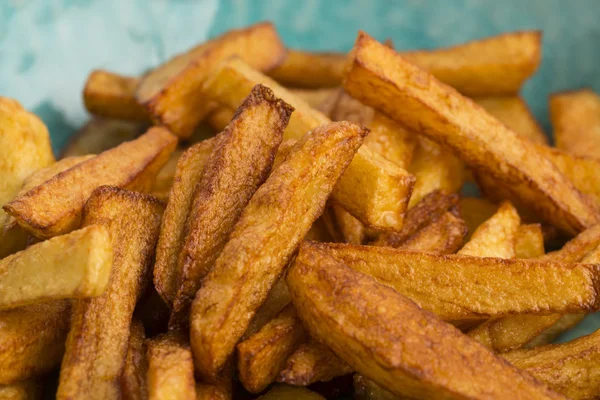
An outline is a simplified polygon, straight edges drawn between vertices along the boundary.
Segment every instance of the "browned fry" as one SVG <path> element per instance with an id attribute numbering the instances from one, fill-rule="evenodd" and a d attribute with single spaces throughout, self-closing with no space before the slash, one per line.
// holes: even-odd
<path id="1" fill-rule="evenodd" d="M 460 211 L 460 215 L 467 225 L 468 229 L 468 234 L 466 240 L 470 240 L 470 237 L 481 224 L 492 216 L 497 211 L 498 206 L 485 199 L 476 197 L 462 197 L 458 200 L 458 204 Z"/>
<path id="2" fill-rule="evenodd" d="M 21 381 L 6 385 L 0 385 L 0 400 L 34 400 L 42 398 L 42 383 L 35 379 L 28 379 L 30 380 Z"/>
<path id="3" fill-rule="evenodd" d="M 564 92 L 551 95 L 549 99 L 549 110 L 553 128 L 556 147 L 578 156 L 600 158 L 600 97 L 590 89 L 582 89 L 577 91 Z"/>
<path id="4" fill-rule="evenodd" d="M 549 345 L 532 349 L 517 350 L 501 355 L 518 368 L 526 371 L 555 390 L 574 400 L 580 400 L 597 398 L 600 388 L 600 372 L 597 366 L 600 361 L 600 330 L 592 334 L 578 338 L 568 343 Z"/>
<path id="5" fill-rule="evenodd" d="M 398 400 L 399 398 L 390 392 L 384 389 L 371 380 L 359 374 L 354 374 L 353 378 L 354 398 L 357 400 Z"/>
<path id="6" fill-rule="evenodd" d="M 69 300 L 59 300 L 17 308 L 0 312 L 0 373 L 0 385 L 6 385 L 45 373 L 59 365 L 64 351 L 64 344 L 69 328 L 70 304 Z"/>
<path id="7" fill-rule="evenodd" d="M 290 89 L 290 92 L 297 97 L 300 98 L 308 104 L 315 109 L 320 109 L 322 105 L 328 101 L 338 90 L 334 88 L 327 88 L 323 89 Z"/>
<path id="8" fill-rule="evenodd" d="M 191 207 L 196 186 L 201 179 L 207 161 L 215 146 L 216 139 L 207 139 L 187 149 L 178 160 L 172 186 L 170 191 L 169 198 L 164 214 L 156 252 L 156 260 L 153 272 L 153 280 L 156 290 L 167 304 L 171 306 L 177 290 L 177 263 L 185 235 L 185 227 L 189 211 Z"/>
<path id="9" fill-rule="evenodd" d="M 281 84 L 293 87 L 318 88 L 339 86 L 343 75 L 345 58 L 343 54 L 339 53 L 315 53 L 294 49 L 287 49 L 287 55 L 281 64 L 268 73 L 270 76 Z"/>
<path id="10" fill-rule="evenodd" d="M 190 305 L 203 279 L 209 272 L 228 239 L 243 210 L 256 190 L 268 176 L 293 108 L 274 96 L 273 92 L 265 86 L 257 85 L 238 109 L 233 119 L 217 140 L 214 151 L 210 155 L 196 189 L 185 228 L 186 234 L 184 244 L 178 259 L 178 290 L 173 304 L 172 324 L 187 324 Z"/>
<path id="11" fill-rule="evenodd" d="M 516 258 L 533 258 L 542 256 L 545 252 L 544 247 L 544 240 L 541 224 L 527 224 L 520 226 L 517 232 L 515 240 L 515 254 Z"/>
<path id="12" fill-rule="evenodd" d="M 477 105 L 431 75 L 406 61 L 398 54 L 361 32 L 349 57 L 344 85 L 345 90 L 361 101 L 382 111 L 395 120 L 451 149 L 471 167 L 479 172 L 489 174 L 506 185 L 507 189 L 533 210 L 543 220 L 559 227 L 567 232 L 576 233 L 599 222 L 600 216 L 595 208 L 575 188 L 570 181 L 555 168 L 553 164 L 536 150 L 534 144 L 522 139 L 515 133 L 507 128 Z"/>
<path id="13" fill-rule="evenodd" d="M 114 257 L 108 285 L 105 292 L 98 298 L 74 302 L 70 330 L 62 363 L 57 395 L 57 399 L 68 399 L 82 397 L 104 399 L 118 399 L 121 394 L 120 382 L 126 354 L 132 316 L 136 302 L 141 293 L 149 271 L 159 231 L 161 218 L 164 206 L 153 197 L 112 187 L 103 186 L 93 192 L 85 206 L 83 221 L 83 226 L 105 225 L 109 231 L 113 244 Z"/>
<path id="14" fill-rule="evenodd" d="M 171 59 L 144 76 L 137 89 L 137 100 L 145 106 L 155 121 L 165 126 L 180 137 L 189 137 L 203 118 L 214 109 L 201 90 L 202 85 L 214 68 L 222 61 L 234 55 L 240 57 L 252 67 L 262 71 L 267 71 L 280 63 L 285 54 L 285 50 L 273 25 L 266 21 L 243 29 L 232 30 L 218 37 L 201 44 Z"/>
<path id="15" fill-rule="evenodd" d="M 109 185 L 137 191 L 149 191 L 159 170 L 167 161 L 177 144 L 177 139 L 164 128 L 154 126 L 138 139 L 120 145 L 99 155 L 62 172 L 4 206 L 5 211 L 15 217 L 19 224 L 40 238 L 47 238 L 68 232 L 80 225 L 82 208 L 94 189 L 103 185 Z"/>
<path id="16" fill-rule="evenodd" d="M 467 232 L 467 228 L 464 221 L 450 212 L 446 212 L 437 219 L 410 237 L 399 246 L 400 249 L 425 252 L 434 252 L 442 254 L 452 254 L 462 247 Z"/>
<path id="17" fill-rule="evenodd" d="M 148 400 L 196 400 L 196 394 L 193 362 L 189 344 L 186 339 L 176 332 L 161 335 L 147 341 L 147 345 L 148 369 L 147 378 Z"/>
<path id="18" fill-rule="evenodd" d="M 147 110 L 137 102 L 135 95 L 140 80 L 136 77 L 123 76 L 106 70 L 95 70 L 90 73 L 87 79 L 83 93 L 83 98 L 86 109 L 91 113 L 102 117 L 136 121 L 149 121 L 149 116 Z"/>
<path id="19" fill-rule="evenodd" d="M 162 201 L 168 201 L 169 194 L 172 187 L 178 161 L 185 150 L 180 149 L 176 149 L 171 155 L 169 159 L 161 169 L 160 169 L 152 186 L 151 193 L 153 196 Z"/>
<path id="20" fill-rule="evenodd" d="M 191 330 L 191 341 L 197 370 L 201 376 L 214 379 L 231 355 L 237 343 L 243 335 L 256 311 L 264 302 L 292 255 L 312 224 L 321 214 L 333 187 L 362 143 L 368 130 L 347 122 L 325 124 L 303 137 L 294 147 L 285 160 L 256 192 L 244 210 L 227 243 L 196 295 L 190 316 Z"/>
<path id="21" fill-rule="evenodd" d="M 146 377 L 148 368 L 148 361 L 146 355 L 146 339 L 143 324 L 138 320 L 134 318 L 131 322 L 127 351 L 124 363 L 123 372 L 121 379 L 122 396 L 124 400 L 145 400 L 148 398 Z"/>
<path id="22" fill-rule="evenodd" d="M 287 359 L 305 337 L 304 331 L 293 306 L 290 304 L 255 334 L 237 345 L 238 372 L 240 380 L 246 389 L 252 393 L 259 393 L 274 381 L 279 373 L 283 368 Z"/>
<path id="23" fill-rule="evenodd" d="M 474 98 L 475 102 L 482 106 L 485 110 L 507 126 L 510 129 L 533 142 L 541 144 L 548 144 L 548 139 L 528 107 L 525 101 L 519 96 L 508 96 L 506 97 L 496 97 Z"/>
<path id="24" fill-rule="evenodd" d="M 294 304 L 305 326 L 313 337 L 325 344 L 358 372 L 395 394 L 418 398 L 536 398 L 562 398 L 524 372 L 518 370 L 457 330 L 419 307 L 409 299 L 371 278 L 355 271 L 311 244 L 303 244 L 297 258 L 287 274 L 287 281 Z"/>
<path id="25" fill-rule="evenodd" d="M 414 181 L 414 177 L 404 170 L 367 147 L 363 146 L 359 150 L 349 166 L 338 182 L 332 195 L 333 200 L 340 205 L 367 226 L 384 230 L 399 230 L 402 226 L 406 209 Z M 205 85 L 203 90 L 208 97 L 230 108 L 236 108 L 258 82 L 272 89 L 276 96 L 293 106 L 295 110 L 284 133 L 284 139 L 299 139 L 307 132 L 331 121 L 325 115 L 314 109 L 268 77 L 254 70 L 238 59 L 232 59 L 219 67 Z"/>

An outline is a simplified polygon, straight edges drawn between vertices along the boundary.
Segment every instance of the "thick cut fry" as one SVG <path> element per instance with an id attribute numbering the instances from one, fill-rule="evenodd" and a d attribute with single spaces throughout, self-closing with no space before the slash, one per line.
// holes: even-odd
<path id="1" fill-rule="evenodd" d="M 544 145 L 548 143 L 548 139 L 525 102 L 521 97 L 515 96 L 513 97 L 492 97 L 478 98 L 474 99 L 476 103 L 483 107 L 485 110 L 504 124 L 510 129 L 533 142 Z"/>
<path id="2" fill-rule="evenodd" d="M 359 374 L 354 374 L 353 378 L 354 398 L 357 400 L 398 400 L 398 397 L 386 390 L 381 387 L 371 380 Z"/>
<path id="3" fill-rule="evenodd" d="M 132 316 L 136 302 L 145 285 L 159 232 L 161 218 L 164 206 L 153 197 L 112 187 L 103 186 L 94 191 L 87 202 L 84 211 L 83 226 L 104 225 L 110 233 L 114 255 L 109 282 L 103 294 L 97 298 L 78 301 L 73 304 L 71 326 L 62 363 L 57 395 L 57 399 L 68 399 L 85 397 L 92 399 L 118 399 L 121 394 L 120 381 L 124 365 Z"/>
<path id="4" fill-rule="evenodd" d="M 305 135 L 294 147 L 286 159 L 257 191 L 244 210 L 225 247 L 196 295 L 190 316 L 191 330 L 191 341 L 197 370 L 203 376 L 213 380 L 232 353 L 235 346 L 244 333 L 256 311 L 264 302 L 295 250 L 314 222 L 323 212 L 327 198 L 339 178 L 361 144 L 368 130 L 347 122 L 327 124 Z"/>
<path id="5" fill-rule="evenodd" d="M 290 92 L 295 96 L 301 99 L 308 104 L 313 108 L 319 110 L 323 104 L 329 100 L 339 89 L 333 88 L 328 88 L 324 89 L 290 89 Z"/>
<path id="6" fill-rule="evenodd" d="M 316 88 L 323 88 L 339 86 L 344 72 L 344 64 L 345 58 L 343 54 L 339 53 L 315 53 L 294 49 L 287 49 L 287 55 L 282 64 L 270 71 L 269 75 L 281 84 L 293 87 Z"/>
<path id="7" fill-rule="evenodd" d="M 0 386 L 23 380 L 48 372 L 59 365 L 64 351 L 64 344 L 69 328 L 70 304 L 69 300 L 58 300 L 4 311 L 0 312 L 0 361 Z"/>
<path id="8" fill-rule="evenodd" d="M 162 224 L 156 251 L 156 260 L 153 273 L 153 280 L 156 290 L 167 304 L 171 306 L 177 290 L 177 263 L 185 235 L 185 227 L 189 211 L 191 207 L 196 186 L 201 179 L 207 161 L 214 148 L 216 139 L 208 139 L 191 147 L 182 154 L 178 161 L 166 209 L 162 220 Z"/>
<path id="9" fill-rule="evenodd" d="M 31 380 L 22 381 L 7 385 L 0 385 L 0 400 L 36 400 L 42 398 L 42 387 L 41 383 L 34 379 L 29 379 Z"/>
<path id="10" fill-rule="evenodd" d="M 153 119 L 166 127 L 180 137 L 187 137 L 191 135 L 198 124 L 214 108 L 204 95 L 201 88 L 206 78 L 219 63 L 228 58 L 235 55 L 245 60 L 249 65 L 258 70 L 267 71 L 280 63 L 285 54 L 285 50 L 273 25 L 267 21 L 239 30 L 232 30 L 219 37 L 206 42 L 193 48 L 185 53 L 178 55 L 145 76 L 140 83 L 137 90 L 137 100 L 146 106 Z"/>
<path id="11" fill-rule="evenodd" d="M 237 348 L 237 353 L 239 377 L 245 388 L 252 393 L 260 392 L 273 382 L 284 366 L 287 359 L 305 337 L 303 328 L 291 303 L 276 317 L 268 323 L 258 332 L 239 344 Z"/>
<path id="12" fill-rule="evenodd" d="M 147 342 L 148 371 L 147 380 L 149 400 L 196 400 L 196 395 L 192 355 L 189 345 L 185 339 L 176 333 L 168 333 L 152 339 Z"/>
<path id="13" fill-rule="evenodd" d="M 271 172 L 272 165 L 293 108 L 273 95 L 272 91 L 264 86 L 258 84 L 242 104 L 231 122 L 219 137 L 214 150 L 208 160 L 196 190 L 186 225 L 186 237 L 178 261 L 178 290 L 173 305 L 173 314 L 171 322 L 177 324 L 187 324 L 190 305 L 203 279 L 209 272 L 228 239 L 239 217 L 257 188 L 262 184 Z"/>
<path id="14" fill-rule="evenodd" d="M 517 232 L 515 240 L 515 254 L 516 258 L 533 258 L 542 256 L 545 252 L 544 247 L 544 240 L 541 224 L 527 224 L 520 226 Z"/>
<path id="15" fill-rule="evenodd" d="M 324 400 L 325 398 L 316 393 L 309 390 L 305 388 L 295 386 L 283 385 L 276 385 L 264 395 L 258 398 L 261 400 Z"/>
<path id="16" fill-rule="evenodd" d="M 86 109 L 92 114 L 108 118 L 136 121 L 148 121 L 150 118 L 147 111 L 136 99 L 135 94 L 140 80 L 135 77 L 124 76 L 105 70 L 95 70 L 90 73 L 87 79 L 83 93 L 83 98 Z"/>
<path id="17" fill-rule="evenodd" d="M 510 259 L 515 257 L 515 245 L 517 233 L 520 225 L 520 218 L 515 208 L 508 201 L 501 205 L 493 216 L 479 226 L 470 239 L 457 254 L 468 255 L 479 257 L 494 257 Z"/>
<path id="18" fill-rule="evenodd" d="M 137 191 L 149 191 L 159 170 L 167 161 L 177 143 L 177 139 L 164 128 L 154 127 L 137 139 L 120 145 L 61 173 L 5 205 L 3 209 L 16 218 L 19 224 L 40 238 L 47 238 L 68 232 L 79 226 L 83 207 L 92 192 L 99 186 L 109 185 Z"/>
<path id="19" fill-rule="evenodd" d="M 399 246 L 400 249 L 425 252 L 434 252 L 442 254 L 451 254 L 460 249 L 463 244 L 464 238 L 467 232 L 467 227 L 463 220 L 459 218 L 450 212 L 446 212 L 436 220 L 431 223 L 410 237 Z"/>
<path id="20" fill-rule="evenodd" d="M 480 345 L 465 336 L 454 327 L 439 320 L 431 313 L 424 311 L 409 299 L 369 277 L 354 271 L 321 250 L 314 249 L 311 245 L 303 245 L 293 265 L 287 275 L 288 286 L 298 313 L 312 336 L 325 344 L 357 371 L 396 395 L 407 395 L 414 398 L 454 398 L 458 399 L 479 398 L 562 398 L 525 373 L 521 372 Z"/>
<path id="21" fill-rule="evenodd" d="M 403 127 L 379 112 L 375 112 L 374 116 L 368 125 L 370 132 L 364 142 L 364 144 L 401 168 L 407 169 L 411 164 L 415 150 L 417 146 L 417 135 Z"/>
<path id="22" fill-rule="evenodd" d="M 106 287 L 110 273 L 113 255 L 109 232 L 103 226 L 90 226 L 83 229 L 33 245 L 22 251 L 0 260 L 0 309 L 5 309 L 32 304 L 54 299 L 92 297 L 101 295 Z"/>
<path id="23" fill-rule="evenodd" d="M 168 201 L 170 190 L 173 184 L 178 161 L 185 150 L 180 149 L 176 149 L 171 155 L 169 159 L 166 163 L 160 170 L 152 186 L 151 193 L 153 196 L 162 201 Z"/>
<path id="24" fill-rule="evenodd" d="M 139 320 L 133 319 L 131 323 L 130 332 L 128 343 L 127 351 L 124 363 L 123 373 L 121 379 L 122 396 L 124 400 L 145 400 L 148 398 L 146 377 L 148 368 L 148 362 L 146 356 L 146 347 L 144 327 Z"/>
<path id="25" fill-rule="evenodd" d="M 600 330 L 592 334 L 578 338 L 568 343 L 549 345 L 532 349 L 518 350 L 503 354 L 503 357 L 517 367 L 526 371 L 555 390 L 574 400 L 580 400 L 597 398 L 600 388 L 600 371 L 597 366 L 600 361 Z"/>
<path id="26" fill-rule="evenodd" d="M 334 201 L 340 205 L 367 226 L 384 230 L 399 230 L 404 222 L 403 218 L 414 181 L 413 176 L 363 145 L 359 150 L 339 181 L 332 195 Z M 272 89 L 276 96 L 293 106 L 295 110 L 284 133 L 284 139 L 299 139 L 307 132 L 331 121 L 325 115 L 317 111 L 266 76 L 250 68 L 237 58 L 222 65 L 205 84 L 204 91 L 208 97 L 230 108 L 236 108 L 258 82 Z"/>
<path id="27" fill-rule="evenodd" d="M 590 89 L 583 89 L 577 91 L 557 93 L 550 96 L 549 101 L 549 110 L 553 128 L 556 147 L 578 156 L 600 158 L 600 97 Z"/>
<path id="28" fill-rule="evenodd" d="M 552 163 L 537 151 L 533 143 L 523 140 L 474 103 L 421 69 L 409 63 L 393 51 L 361 32 L 348 61 L 348 72 L 343 87 L 359 100 L 386 113 L 395 120 L 451 149 L 471 167 L 479 172 L 489 174 L 503 183 L 515 195 L 542 219 L 570 233 L 576 233 L 599 222 L 600 216 L 597 211 L 575 188 L 570 181 L 557 170 Z"/>

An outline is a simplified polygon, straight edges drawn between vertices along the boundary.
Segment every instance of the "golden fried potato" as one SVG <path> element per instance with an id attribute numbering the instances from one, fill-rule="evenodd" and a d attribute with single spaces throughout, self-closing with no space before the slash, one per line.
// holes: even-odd
<path id="1" fill-rule="evenodd" d="M 131 321 L 136 302 L 142 291 L 149 272 L 159 231 L 161 218 L 164 206 L 154 197 L 113 187 L 103 186 L 94 191 L 87 202 L 84 211 L 83 226 L 104 225 L 110 233 L 114 255 L 109 282 L 103 294 L 97 298 L 74 302 L 70 330 L 67 340 L 65 353 L 62 363 L 57 394 L 57 399 L 68 399 L 82 397 L 104 399 L 118 399 L 121 393 L 120 382 L 126 356 Z"/>
<path id="2" fill-rule="evenodd" d="M 403 127 L 379 112 L 375 112 L 373 117 L 368 125 L 370 132 L 364 142 L 364 144 L 401 168 L 406 169 L 411 165 L 417 144 L 417 135 Z"/>
<path id="3" fill-rule="evenodd" d="M 151 190 L 151 195 L 162 201 L 167 202 L 174 179 L 178 161 L 185 150 L 179 148 L 172 152 L 168 160 L 160 170 L 157 175 Z"/>
<path id="4" fill-rule="evenodd" d="M 534 211 L 542 219 L 570 233 L 576 233 L 600 222 L 600 214 L 575 188 L 570 181 L 555 168 L 553 164 L 536 150 L 534 144 L 522 139 L 515 133 L 503 125 L 477 105 L 424 71 L 406 61 L 398 54 L 361 32 L 348 61 L 344 88 L 357 99 L 386 113 L 395 120 L 451 149 L 478 172 L 489 174 L 500 181 L 506 188 Z M 400 102 L 403 107 L 395 107 Z"/>
<path id="5" fill-rule="evenodd" d="M 0 385 L 0 400 L 34 400 L 42 398 L 42 386 L 40 382 L 34 379 L 28 379 L 30 380 L 21 381 L 6 385 Z"/>
<path id="6" fill-rule="evenodd" d="M 139 320 L 133 319 L 131 323 L 126 356 L 124 362 L 123 373 L 121 377 L 121 382 L 122 396 L 124 400 L 145 400 L 148 398 L 146 377 L 147 378 L 148 363 L 146 355 L 146 341 L 144 327 Z"/>
<path id="7" fill-rule="evenodd" d="M 171 323 L 187 325 L 190 305 L 203 279 L 209 272 L 228 239 L 242 212 L 259 186 L 267 179 L 293 108 L 274 96 L 273 92 L 265 86 L 257 85 L 238 109 L 232 121 L 220 135 L 204 169 L 203 175 L 197 186 L 186 223 L 184 244 L 178 257 L 178 268 L 177 293 L 174 300 Z"/>
<path id="8" fill-rule="evenodd" d="M 464 221 L 450 212 L 446 212 L 438 218 L 411 236 L 398 247 L 401 249 L 426 252 L 434 252 L 442 254 L 451 254 L 456 252 L 463 244 L 467 232 L 467 228 Z"/>
<path id="9" fill-rule="evenodd" d="M 520 226 L 516 234 L 514 249 L 516 258 L 533 258 L 542 256 L 545 252 L 544 245 L 544 240 L 541 224 L 526 224 Z"/>
<path id="10" fill-rule="evenodd" d="M 305 326 L 313 337 L 325 344 L 358 372 L 395 394 L 400 396 L 405 394 L 414 398 L 557 398 L 562 398 L 524 372 L 519 371 L 464 335 L 454 327 L 441 321 L 432 314 L 423 310 L 409 299 L 371 278 L 351 269 L 322 250 L 303 243 L 297 258 L 287 274 L 287 280 L 293 302 Z"/>
<path id="11" fill-rule="evenodd" d="M 583 89 L 576 91 L 556 93 L 549 96 L 549 110 L 555 138 L 556 147 L 577 156 L 600 158 L 600 97 L 590 89 Z"/>
<path id="12" fill-rule="evenodd" d="M 600 390 L 600 371 L 597 366 L 600 361 L 600 330 L 592 334 L 578 338 L 568 343 L 549 345 L 532 349 L 515 350 L 501 355 L 507 360 L 518 368 L 524 370 L 539 380 L 544 382 L 554 390 L 565 395 L 570 399 L 577 400 L 592 399 L 597 397 Z"/>
<path id="13" fill-rule="evenodd" d="M 208 124 L 216 131 L 220 132 L 220 131 L 224 130 L 227 125 L 232 119 L 234 114 L 234 110 L 228 107 L 221 106 L 215 110 L 208 115 L 207 120 Z"/>
<path id="14" fill-rule="evenodd" d="M 164 214 L 156 252 L 156 260 L 153 272 L 153 280 L 155 288 L 165 302 L 171 306 L 177 290 L 177 263 L 185 235 L 185 227 L 189 211 L 191 207 L 196 186 L 201 179 L 207 161 L 215 146 L 216 139 L 208 139 L 193 146 L 184 152 L 178 160 L 172 186 L 169 195 L 169 199 Z"/>
<path id="15" fill-rule="evenodd" d="M 366 237 L 365 227 L 361 222 L 340 206 L 336 204 L 331 204 L 331 211 L 335 219 L 336 227 L 342 235 L 344 242 L 354 244 L 364 244 Z"/>
<path id="16" fill-rule="evenodd" d="M 287 286 L 284 277 L 281 277 L 271 289 L 267 298 L 260 308 L 257 311 L 244 335 L 244 339 L 248 338 L 256 333 L 269 322 L 289 304 L 291 300 Z"/>
<path id="17" fill-rule="evenodd" d="M 200 90 L 206 78 L 219 63 L 234 55 L 240 57 L 257 70 L 266 71 L 279 64 L 285 55 L 285 50 L 273 25 L 267 21 L 243 29 L 233 30 L 197 46 L 182 54 L 176 56 L 143 77 L 137 89 L 136 99 L 147 108 L 153 120 L 166 127 L 178 136 L 186 138 L 191 135 L 199 123 L 214 107 Z"/>
<path id="18" fill-rule="evenodd" d="M 487 199 L 475 197 L 461 197 L 458 201 L 458 206 L 460 210 L 460 215 L 467 225 L 468 229 L 467 241 L 471 236 L 482 223 L 490 218 L 497 211 L 498 207 L 497 205 L 492 203 Z"/>
<path id="19" fill-rule="evenodd" d="M 258 398 L 261 400 L 325 400 L 325 398 L 316 393 L 309 390 L 305 388 L 295 386 L 285 385 L 276 385 L 271 389 L 264 395 Z"/>
<path id="20" fill-rule="evenodd" d="M 403 218 L 414 181 L 414 177 L 365 146 L 362 146 L 337 184 L 332 196 L 334 201 L 340 205 L 367 226 L 387 230 L 399 230 L 403 223 Z M 284 133 L 284 139 L 299 139 L 307 132 L 331 121 L 325 115 L 314 109 L 268 77 L 252 69 L 238 59 L 232 59 L 219 67 L 207 81 L 203 90 L 208 97 L 230 108 L 236 108 L 258 82 L 272 89 L 276 96 L 293 106 L 295 110 Z"/>
<path id="21" fill-rule="evenodd" d="M 321 215 L 333 187 L 354 156 L 368 130 L 348 122 L 326 124 L 305 135 L 294 147 L 285 160 L 256 192 L 244 210 L 229 239 L 211 271 L 206 277 L 194 300 L 190 317 L 192 347 L 197 370 L 200 375 L 213 380 L 230 357 L 237 343 L 243 335 L 256 311 L 263 303 L 296 249 L 314 221 Z"/>
<path id="22" fill-rule="evenodd" d="M 569 330 L 577 325 L 585 318 L 586 314 L 581 313 L 577 314 L 564 314 L 557 318 L 560 315 L 554 314 L 555 320 L 551 322 L 549 321 L 545 324 L 538 321 L 529 320 L 528 323 L 532 326 L 537 328 L 538 332 L 543 329 L 535 338 L 524 345 L 523 348 L 533 348 L 551 343 L 562 333 Z"/>
<path id="23" fill-rule="evenodd" d="M 105 70 L 95 70 L 90 73 L 87 79 L 83 93 L 84 104 L 87 110 L 92 114 L 107 118 L 135 121 L 149 121 L 150 117 L 147 111 L 136 99 L 135 94 L 140 81 L 137 77 L 124 76 Z"/>
<path id="24" fill-rule="evenodd" d="M 256 333 L 237 345 L 238 372 L 240 381 L 247 390 L 252 393 L 259 393 L 275 380 L 277 376 L 284 366 L 288 358 L 305 338 L 304 330 L 293 306 L 290 304 L 279 313 L 279 314 Z"/>
<path id="25" fill-rule="evenodd" d="M 33 245 L 24 250 L 0 260 L 0 310 L 38 303 L 54 299 L 95 297 L 102 294 L 108 282 L 113 256 L 109 233 L 104 227 L 95 225 Z"/>
<path id="26" fill-rule="evenodd" d="M 281 64 L 268 73 L 270 76 L 281 84 L 293 87 L 314 88 L 326 88 L 339 86 L 344 72 L 344 68 L 345 56 L 340 53 L 329 53 L 327 52 L 315 53 L 294 49 L 287 49 L 287 55 Z"/>
<path id="27" fill-rule="evenodd" d="M 176 332 L 170 332 L 147 341 L 147 347 L 148 369 L 147 378 L 148 400 L 196 400 L 196 395 L 193 360 L 189 345 L 186 339 Z"/>
<path id="28" fill-rule="evenodd" d="M 150 190 L 156 175 L 160 169 L 167 161 L 177 144 L 177 139 L 164 128 L 154 127 L 136 140 L 124 143 L 93 158 L 79 164 L 57 175 L 23 195 L 16 198 L 4 206 L 5 211 L 16 218 L 19 224 L 40 238 L 47 238 L 68 232 L 80 225 L 81 212 L 86 201 L 96 188 L 103 185 L 109 185 L 142 192 Z"/>
<path id="29" fill-rule="evenodd" d="M 357 400 L 398 400 L 399 398 L 390 392 L 382 388 L 371 380 L 359 374 L 354 374 L 353 378 L 354 398 Z"/>
<path id="30" fill-rule="evenodd" d="M 325 88 L 323 89 L 290 89 L 289 91 L 295 96 L 301 99 L 308 104 L 313 108 L 318 110 L 322 105 L 329 100 L 331 96 L 340 89 L 334 88 Z"/>
<path id="31" fill-rule="evenodd" d="M 70 307 L 69 300 L 57 300 L 13 309 L 0 312 L 0 366 L 0 385 L 6 385 L 48 372 L 60 364 L 64 350 L 64 344 L 69 329 Z"/>
<path id="32" fill-rule="evenodd" d="M 490 114 L 496 118 L 510 129 L 533 142 L 544 145 L 548 144 L 548 139 L 541 127 L 538 123 L 525 102 L 520 96 L 507 96 L 505 97 L 493 97 L 475 98 L 474 101 L 481 106 Z"/>

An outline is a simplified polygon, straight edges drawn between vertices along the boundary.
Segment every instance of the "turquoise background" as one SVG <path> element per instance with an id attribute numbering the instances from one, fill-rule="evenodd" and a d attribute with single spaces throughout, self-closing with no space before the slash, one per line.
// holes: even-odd
<path id="1" fill-rule="evenodd" d="M 600 91 L 600 52 L 600 0 L 397 0 L 264 0 L 204 0 L 198 1 L 130 0 L 0 0 L 0 95 L 16 98 L 43 118 L 50 130 L 56 152 L 71 134 L 88 118 L 82 105 L 81 92 L 87 75 L 93 68 L 104 68 L 127 74 L 137 74 L 213 35 L 261 20 L 274 21 L 286 44 L 295 47 L 317 50 L 349 50 L 360 28 L 381 40 L 392 38 L 397 49 L 430 48 L 449 45 L 502 32 L 523 29 L 543 29 L 543 60 L 540 70 L 523 88 L 524 96 L 547 131 L 549 127 L 546 108 L 548 94 L 554 91 L 589 86 Z M 600 326 L 599 318 L 591 318 L 561 339 L 567 339 Z"/>

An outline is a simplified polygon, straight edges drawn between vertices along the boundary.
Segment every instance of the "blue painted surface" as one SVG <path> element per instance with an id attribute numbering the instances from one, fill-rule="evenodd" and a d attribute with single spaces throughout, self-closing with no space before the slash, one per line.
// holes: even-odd
<path id="1" fill-rule="evenodd" d="M 596 0 L 495 0 L 264 0 L 178 0 L 2 0 L 0 4 L 0 95 L 16 98 L 28 108 L 38 113 L 49 126 L 56 151 L 61 147 L 71 133 L 87 119 L 81 100 L 81 89 L 90 70 L 101 67 L 127 74 L 137 74 L 200 41 L 231 28 L 262 20 L 273 20 L 288 46 L 318 50 L 349 50 L 359 28 L 380 39 L 392 38 L 397 49 L 431 48 L 459 43 L 472 39 L 518 29 L 540 29 L 544 31 L 542 67 L 526 85 L 522 93 L 545 128 L 549 130 L 546 107 L 548 94 L 554 91 L 589 86 L 600 91 L 600 54 L 597 50 L 600 42 L 600 2 Z M 599 318 L 590 317 L 585 324 L 567 334 L 565 338 L 589 332 L 600 325 Z"/>

